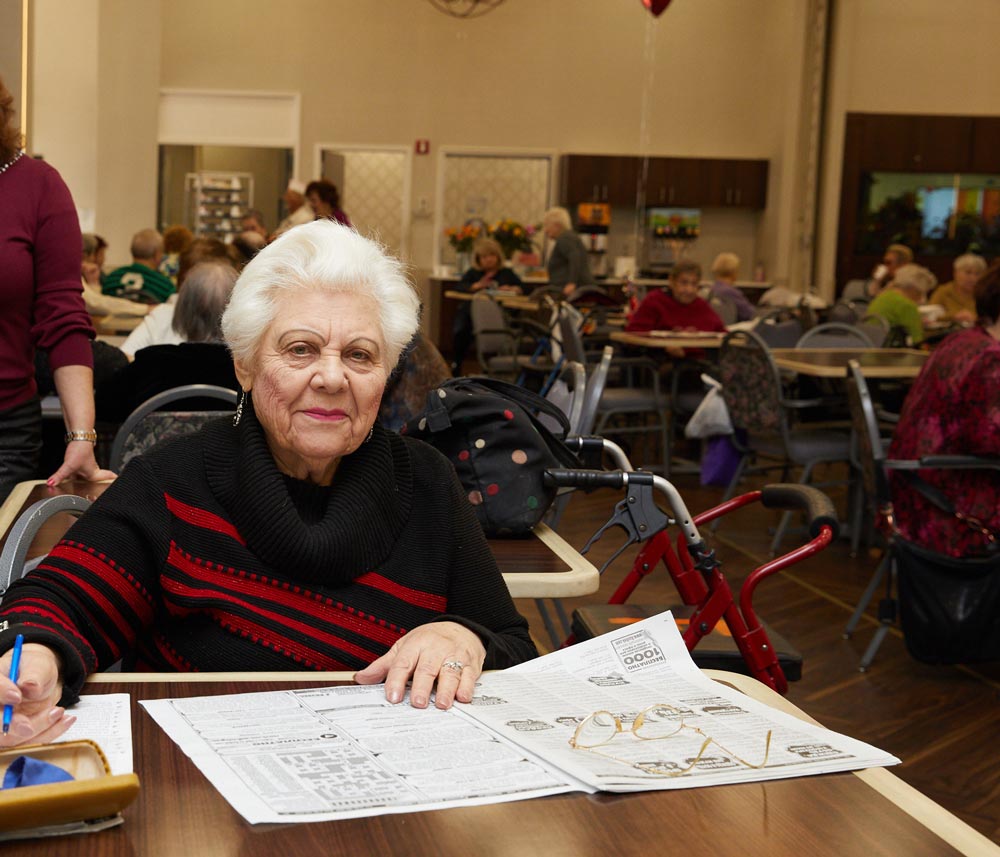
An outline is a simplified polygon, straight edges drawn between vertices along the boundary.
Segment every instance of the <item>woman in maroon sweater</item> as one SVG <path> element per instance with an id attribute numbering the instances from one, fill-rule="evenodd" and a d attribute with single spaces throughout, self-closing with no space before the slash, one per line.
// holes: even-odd
<path id="1" fill-rule="evenodd" d="M 669 283 L 669 291 L 657 289 L 649 292 L 627 324 L 626 331 L 640 333 L 656 330 L 701 331 L 726 332 L 726 326 L 707 302 L 697 295 L 701 277 L 701 266 L 694 261 L 684 260 L 674 265 Z"/>
<path id="2" fill-rule="evenodd" d="M 69 191 L 53 167 L 27 156 L 20 148 L 20 134 L 13 122 L 13 98 L 0 79 L 0 272 L 0 417 L 0 502 L 18 482 L 35 477 L 41 448 L 41 411 L 34 378 L 34 354 L 36 347 L 48 351 L 68 433 L 63 465 L 48 479 L 51 485 L 75 475 L 88 479 L 114 478 L 112 473 L 100 470 L 94 456 L 95 441 L 91 339 L 95 335 L 83 302 L 80 275 L 81 236 L 76 211 Z"/>

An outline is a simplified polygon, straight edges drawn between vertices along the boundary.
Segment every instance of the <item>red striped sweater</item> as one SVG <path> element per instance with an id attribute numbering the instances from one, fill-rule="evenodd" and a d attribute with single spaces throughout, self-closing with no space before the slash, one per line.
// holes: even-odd
<path id="1" fill-rule="evenodd" d="M 0 612 L 8 627 L 0 633 L 0 652 L 18 632 L 59 649 L 65 665 L 65 703 L 73 701 L 86 675 L 124 657 L 127 667 L 150 670 L 231 670 L 359 669 L 383 653 L 405 632 L 428 621 L 455 620 L 479 634 L 487 649 L 486 668 L 503 668 L 536 655 L 523 618 L 517 613 L 477 521 L 448 462 L 428 445 L 377 429 L 372 440 L 341 461 L 333 485 L 326 489 L 284 477 L 277 471 L 258 423 L 246 409 L 238 430 L 227 419 L 212 424 L 198 435 L 174 441 L 134 460 L 34 573 L 10 587 Z"/>

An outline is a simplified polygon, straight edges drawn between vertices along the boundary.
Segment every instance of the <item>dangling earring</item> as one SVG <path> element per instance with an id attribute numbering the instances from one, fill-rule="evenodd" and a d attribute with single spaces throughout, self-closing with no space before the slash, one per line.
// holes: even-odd
<path id="1" fill-rule="evenodd" d="M 233 425 L 234 427 L 238 426 L 242 417 L 244 403 L 246 400 L 248 394 L 246 390 L 241 390 L 240 398 L 238 402 L 235 414 L 233 420 Z"/>
<path id="2" fill-rule="evenodd" d="M 370 429 L 369 433 L 364 442 L 366 443 L 370 441 L 371 441 L 372 438 L 374 433 L 374 423 Z"/>

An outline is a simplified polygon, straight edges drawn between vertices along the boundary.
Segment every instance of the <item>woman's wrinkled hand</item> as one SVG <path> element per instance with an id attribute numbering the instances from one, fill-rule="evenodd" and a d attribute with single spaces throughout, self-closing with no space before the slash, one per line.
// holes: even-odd
<path id="1" fill-rule="evenodd" d="M 8 650 L 0 659 L 0 703 L 14 705 L 14 711 L 8 735 L 0 734 L 0 747 L 10 747 L 24 744 L 47 743 L 60 737 L 75 723 L 76 717 L 67 713 L 63 708 L 56 705 L 62 694 L 59 658 L 53 650 L 42 644 L 25 642 L 22 652 L 17 683 L 8 680 L 12 651 Z"/>
<path id="2" fill-rule="evenodd" d="M 436 681 L 435 706 L 440 709 L 449 709 L 454 701 L 470 702 L 485 659 L 485 649 L 478 635 L 461 625 L 453 622 L 434 622 L 417 627 L 399 639 L 386 654 L 372 662 L 369 666 L 355 674 L 355 682 L 364 685 L 385 682 L 386 697 L 390 703 L 399 703 L 404 697 L 408 680 L 412 679 L 410 702 L 413 707 L 426 708 Z"/>

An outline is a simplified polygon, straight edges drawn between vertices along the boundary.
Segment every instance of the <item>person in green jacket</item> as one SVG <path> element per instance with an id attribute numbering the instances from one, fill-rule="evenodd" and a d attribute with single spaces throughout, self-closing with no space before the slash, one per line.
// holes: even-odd
<path id="1" fill-rule="evenodd" d="M 917 345 L 924 340 L 923 322 L 918 307 L 925 302 L 928 294 L 938 284 L 935 275 L 924 267 L 914 264 L 906 264 L 897 269 L 891 282 L 870 304 L 868 310 L 869 314 L 881 316 L 892 326 L 897 326 L 905 329 L 911 344 Z"/>
<path id="2" fill-rule="evenodd" d="M 164 303 L 176 290 L 171 278 L 158 270 L 164 251 L 164 243 L 162 235 L 154 229 L 142 229 L 134 235 L 131 243 L 130 250 L 133 260 L 131 265 L 121 267 L 111 272 L 102 284 L 103 294 L 121 297 L 146 303 Z"/>

